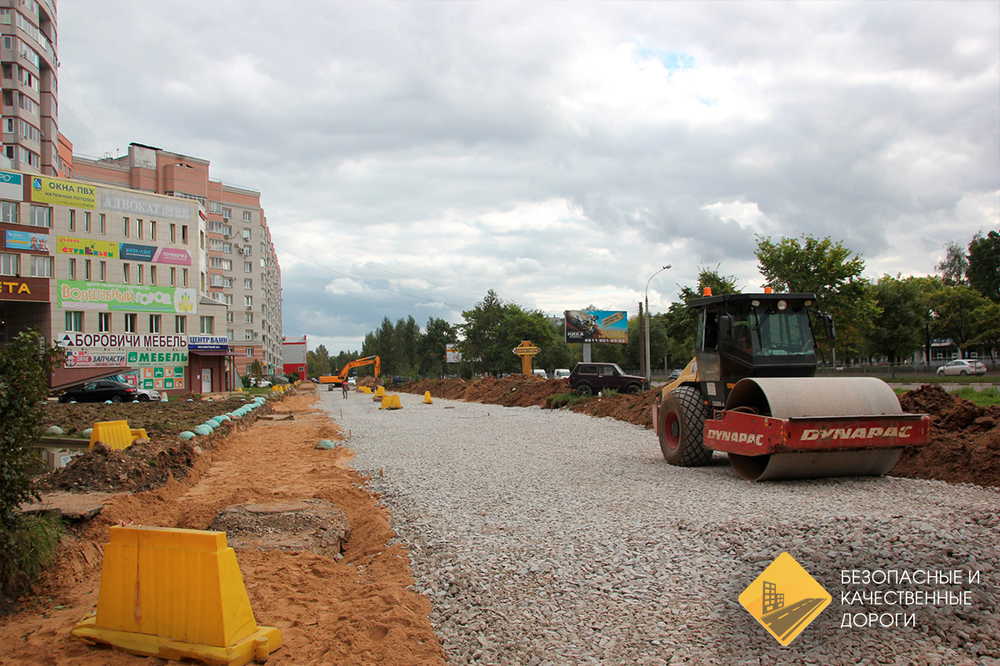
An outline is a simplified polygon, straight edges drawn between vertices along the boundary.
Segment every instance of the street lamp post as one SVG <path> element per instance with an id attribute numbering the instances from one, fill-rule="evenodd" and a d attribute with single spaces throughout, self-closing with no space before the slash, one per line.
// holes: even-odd
<path id="1" fill-rule="evenodd" d="M 651 280 L 661 272 L 671 268 L 671 264 L 667 264 L 653 274 L 647 281 L 645 288 L 645 317 L 644 338 L 645 378 L 647 386 L 651 383 L 650 352 L 650 318 L 648 300 L 648 287 Z"/>

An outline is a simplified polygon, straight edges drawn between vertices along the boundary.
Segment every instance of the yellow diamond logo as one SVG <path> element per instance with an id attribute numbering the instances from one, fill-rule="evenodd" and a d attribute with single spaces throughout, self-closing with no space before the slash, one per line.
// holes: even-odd
<path id="1" fill-rule="evenodd" d="M 740 603 L 781 645 L 787 646 L 811 623 L 832 600 L 831 596 L 789 553 L 783 552 L 739 596 Z"/>

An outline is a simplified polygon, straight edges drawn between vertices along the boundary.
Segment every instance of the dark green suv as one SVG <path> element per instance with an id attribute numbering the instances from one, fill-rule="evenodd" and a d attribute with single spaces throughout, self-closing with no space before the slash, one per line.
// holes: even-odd
<path id="1" fill-rule="evenodd" d="M 625 374 L 616 363 L 578 363 L 569 376 L 570 388 L 579 395 L 585 396 L 611 389 L 623 393 L 635 394 L 640 393 L 648 388 L 643 377 Z"/>

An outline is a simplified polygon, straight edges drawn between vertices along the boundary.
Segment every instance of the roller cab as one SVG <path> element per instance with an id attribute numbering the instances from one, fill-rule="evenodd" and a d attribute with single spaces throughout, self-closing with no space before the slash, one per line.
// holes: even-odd
<path id="1" fill-rule="evenodd" d="M 653 421 L 665 460 L 677 466 L 707 465 L 714 451 L 726 452 L 735 471 L 745 479 L 761 480 L 885 474 L 895 465 L 903 448 L 927 443 L 930 417 L 903 413 L 893 390 L 881 380 L 870 378 L 816 378 L 815 338 L 809 308 L 816 298 L 811 294 L 777 294 L 769 293 L 710 296 L 692 300 L 688 306 L 699 309 L 695 359 L 675 382 L 665 387 L 653 406 Z M 832 320 L 827 314 L 817 316 L 829 338 L 835 334 Z"/>

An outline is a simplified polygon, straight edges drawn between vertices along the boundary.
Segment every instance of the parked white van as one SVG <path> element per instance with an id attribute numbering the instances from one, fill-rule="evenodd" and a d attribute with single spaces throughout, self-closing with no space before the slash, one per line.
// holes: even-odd
<path id="1" fill-rule="evenodd" d="M 554 379 L 568 379 L 570 375 L 570 369 L 554 369 Z"/>
<path id="2" fill-rule="evenodd" d="M 533 374 L 543 379 L 548 379 L 548 375 L 544 369 L 533 369 Z"/>

